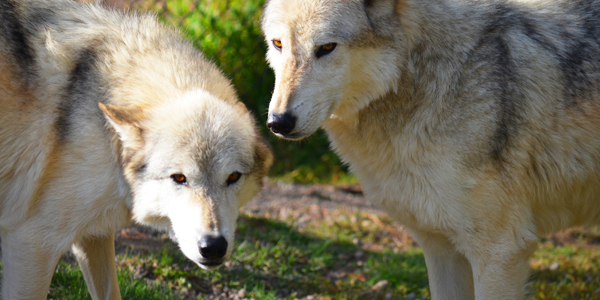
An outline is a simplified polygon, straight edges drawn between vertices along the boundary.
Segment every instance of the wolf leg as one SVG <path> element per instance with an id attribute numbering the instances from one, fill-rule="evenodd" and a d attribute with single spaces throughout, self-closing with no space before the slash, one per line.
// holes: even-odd
<path id="1" fill-rule="evenodd" d="M 47 299 L 48 291 L 54 270 L 63 252 L 51 249 L 61 249 L 52 244 L 57 242 L 58 238 L 54 239 L 50 236 L 42 236 L 38 230 L 26 229 L 22 227 L 14 231 L 2 233 L 2 273 L 3 277 L 2 288 L 2 299 L 8 300 L 19 299 L 37 300 Z"/>
<path id="2" fill-rule="evenodd" d="M 433 300 L 445 299 L 452 300 L 471 300 L 475 298 L 474 294 L 472 269 L 470 264 L 466 257 L 456 251 L 455 247 L 446 237 L 436 234 L 413 231 L 415 237 L 423 250 L 427 267 L 431 294 Z"/>
<path id="3" fill-rule="evenodd" d="M 476 299 L 481 300 L 520 299 L 524 299 L 524 287 L 528 279 L 529 273 L 528 259 L 536 248 L 537 243 L 527 243 L 523 245 L 519 245 L 514 243 L 506 243 L 498 242 L 483 248 L 474 249 L 471 255 L 467 254 L 471 263 L 473 271 L 475 295 Z"/>
<path id="4" fill-rule="evenodd" d="M 122 299 L 119 290 L 115 263 L 114 238 L 114 232 L 105 236 L 87 237 L 73 244 L 72 250 L 76 256 L 85 279 L 89 292 L 94 300 L 103 300 Z"/>

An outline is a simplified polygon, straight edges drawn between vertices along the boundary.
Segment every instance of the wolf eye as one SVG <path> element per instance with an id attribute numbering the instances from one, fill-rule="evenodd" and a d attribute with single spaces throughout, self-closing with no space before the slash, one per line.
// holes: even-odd
<path id="1" fill-rule="evenodd" d="M 319 58 L 330 53 L 334 51 L 337 45 L 337 43 L 329 43 L 321 46 L 319 48 L 316 53 L 316 57 Z"/>
<path id="2" fill-rule="evenodd" d="M 228 186 L 236 182 L 241 178 L 242 174 L 239 172 L 234 172 L 228 176 L 227 183 Z"/>
<path id="3" fill-rule="evenodd" d="M 178 184 L 183 184 L 187 183 L 187 180 L 185 175 L 181 174 L 174 174 L 170 177 Z"/>
<path id="4" fill-rule="evenodd" d="M 272 39 L 272 42 L 274 46 L 277 50 L 281 51 L 282 47 L 282 42 L 279 40 L 274 39 L 273 41 Z"/>

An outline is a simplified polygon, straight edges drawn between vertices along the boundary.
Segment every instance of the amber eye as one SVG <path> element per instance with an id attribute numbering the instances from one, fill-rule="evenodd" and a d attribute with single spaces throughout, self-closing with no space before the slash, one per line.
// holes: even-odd
<path id="1" fill-rule="evenodd" d="M 183 184 L 187 183 L 187 179 L 186 179 L 185 175 L 181 174 L 174 174 L 170 176 L 175 182 L 179 184 Z"/>
<path id="2" fill-rule="evenodd" d="M 230 174 L 227 180 L 227 185 L 230 185 L 236 182 L 241 178 L 242 174 L 239 172 L 235 172 L 231 174 Z"/>
<path id="3" fill-rule="evenodd" d="M 328 43 L 330 44 L 326 44 L 322 46 L 324 50 L 328 51 L 332 51 L 335 48 L 336 44 L 332 43 Z"/>
<path id="4" fill-rule="evenodd" d="M 274 46 L 277 50 L 281 50 L 282 48 L 282 42 L 279 40 L 274 39 L 273 41 L 272 39 L 272 42 Z"/>
<path id="5" fill-rule="evenodd" d="M 330 53 L 334 51 L 337 45 L 336 43 L 329 43 L 321 46 L 319 48 L 316 53 L 317 58 L 319 58 Z"/>

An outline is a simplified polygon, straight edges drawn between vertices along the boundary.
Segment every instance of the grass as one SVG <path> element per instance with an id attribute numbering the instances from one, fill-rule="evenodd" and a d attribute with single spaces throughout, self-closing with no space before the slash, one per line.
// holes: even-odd
<path id="1" fill-rule="evenodd" d="M 120 286 L 124 299 L 215 299 L 220 295 L 232 299 L 240 292 L 250 299 L 430 299 L 425 263 L 421 252 L 387 216 L 335 211 L 302 225 L 293 219 L 279 220 L 243 213 L 238 223 L 236 246 L 232 259 L 217 271 L 204 271 L 185 258 L 175 244 L 164 238 L 162 248 L 153 250 L 125 249 L 117 258 Z M 600 236 L 600 231 L 577 229 L 568 232 L 545 240 L 531 261 L 532 280 L 529 299 L 598 299 L 600 295 L 600 254 L 596 246 Z M 50 294 L 51 299 L 89 299 L 81 273 L 73 260 L 60 262 L 53 279 Z"/>
<path id="2" fill-rule="evenodd" d="M 70 263 L 61 261 L 57 267 L 53 277 L 48 297 L 49 299 L 92 300 L 89 294 L 81 271 L 74 262 Z M 168 287 L 168 283 L 164 286 L 160 281 L 152 284 L 144 280 L 136 279 L 133 272 L 125 268 L 120 268 L 118 274 L 121 293 L 123 299 L 142 300 L 149 300 L 174 299 L 175 296 Z"/>
<path id="3" fill-rule="evenodd" d="M 313 295 L 317 299 L 385 299 L 386 294 L 396 300 L 411 294 L 425 300 L 428 296 L 426 271 L 421 251 L 413 246 L 402 252 L 392 247 L 370 250 L 354 242 L 359 238 L 365 238 L 364 243 L 376 242 L 379 235 L 376 224 L 364 224 L 370 219 L 364 215 L 349 215 L 337 214 L 334 218 L 298 230 L 293 220 L 283 221 L 243 214 L 238 223 L 236 246 L 232 260 L 217 271 L 204 271 L 197 267 L 185 257 L 171 241 L 165 240 L 162 249 L 137 251 L 127 250 L 118 256 L 117 260 L 120 286 L 124 299 L 202 299 L 216 293 L 245 290 L 248 298 L 259 299 L 294 299 Z M 60 263 L 52 281 L 50 299 L 89 299 L 82 275 L 74 260 L 67 260 Z M 383 280 L 389 281 L 378 289 L 373 289 L 374 285 Z M 356 232 L 356 226 L 363 226 Z"/>
<path id="4" fill-rule="evenodd" d="M 555 299 L 559 300 L 582 299 L 600 299 L 600 252 L 597 245 L 600 237 L 599 230 L 595 228 L 589 230 L 577 229 L 568 230 L 563 234 L 570 238 L 565 241 L 554 241 L 550 239 L 546 240 L 535 254 L 530 264 L 532 268 L 533 289 L 532 294 L 534 299 Z"/>

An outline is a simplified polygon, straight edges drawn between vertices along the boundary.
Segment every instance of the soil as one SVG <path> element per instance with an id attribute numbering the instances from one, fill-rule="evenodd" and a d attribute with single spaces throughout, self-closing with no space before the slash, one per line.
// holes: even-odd
<path id="1" fill-rule="evenodd" d="M 367 212 L 374 215 L 385 215 L 384 211 L 369 203 L 363 195 L 362 188 L 359 184 L 338 186 L 328 185 L 301 185 L 285 183 L 276 183 L 266 179 L 264 186 L 259 194 L 242 208 L 241 212 L 257 216 L 281 220 L 285 220 L 291 217 L 295 220 L 295 226 L 302 230 L 309 221 L 324 218 L 332 212 L 339 210 L 349 214 L 360 211 Z M 160 249 L 163 239 L 169 238 L 166 234 L 141 226 L 134 225 L 116 232 L 116 238 L 117 252 L 139 249 Z M 398 230 L 402 230 L 399 225 Z"/>
<path id="2" fill-rule="evenodd" d="M 309 222 L 320 221 L 333 215 L 346 214 L 352 214 L 357 212 L 366 213 L 374 221 L 379 224 L 382 232 L 384 231 L 394 236 L 395 247 L 400 251 L 404 250 L 408 246 L 417 246 L 409 232 L 403 229 L 401 225 L 394 223 L 381 223 L 377 217 L 387 218 L 386 213 L 381 209 L 371 204 L 365 197 L 359 184 L 342 186 L 324 185 L 302 185 L 274 182 L 266 179 L 264 187 L 259 194 L 242 208 L 241 212 L 252 216 L 283 220 L 293 219 L 294 227 L 301 231 Z M 160 249 L 168 238 L 166 234 L 147 228 L 138 226 L 132 226 L 120 230 L 116 235 L 116 248 L 118 253 L 135 251 L 145 249 L 151 250 Z M 589 247 L 597 247 L 600 243 L 598 233 L 587 228 L 573 228 L 540 239 L 544 243 L 551 243 L 555 245 L 563 245 L 583 242 Z M 248 299 L 238 296 L 246 292 L 227 288 L 213 286 L 208 282 L 202 282 L 197 286 L 204 286 L 203 297 L 207 299 Z M 376 250 L 382 245 L 375 245 L 361 244 L 361 248 L 368 250 Z M 311 295 L 301 299 L 303 300 L 313 299 Z"/>
<path id="3" fill-rule="evenodd" d="M 374 221 L 381 224 L 381 230 L 389 232 L 395 236 L 395 245 L 399 250 L 403 250 L 409 245 L 415 245 L 410 234 L 397 224 L 382 224 L 378 217 L 385 215 L 384 211 L 376 207 L 367 201 L 359 184 L 342 186 L 324 185 L 302 185 L 283 183 L 277 183 L 266 179 L 264 186 L 261 192 L 241 209 L 241 212 L 256 217 L 262 217 L 286 221 L 293 218 L 294 227 L 301 231 L 309 222 L 320 221 L 333 215 L 343 214 L 366 213 Z M 121 253 L 125 252 L 132 253 L 139 251 L 160 249 L 169 238 L 167 234 L 145 227 L 134 225 L 120 230 L 116 234 L 116 252 Z M 225 287 L 214 286 L 209 282 L 201 280 L 197 285 L 204 288 L 200 289 L 205 299 L 248 299 L 240 296 L 246 293 L 242 290 L 238 291 Z M 377 250 L 380 245 L 363 244 L 362 241 L 354 241 L 366 250 Z M 184 298 L 197 298 L 197 294 L 193 293 Z M 74 257 L 67 255 L 66 259 L 75 263 Z M 303 298 L 303 300 L 313 299 L 311 295 Z M 140 277 L 148 277 L 141 274 L 146 270 L 140 270 Z"/>

